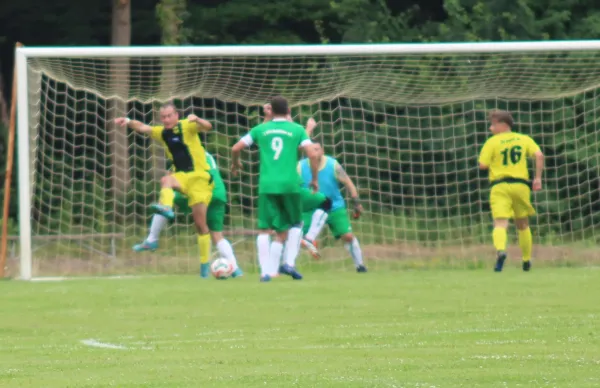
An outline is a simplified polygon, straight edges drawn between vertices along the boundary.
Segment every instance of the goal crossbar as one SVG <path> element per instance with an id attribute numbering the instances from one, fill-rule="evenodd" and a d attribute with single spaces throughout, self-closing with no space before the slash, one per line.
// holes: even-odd
<path id="1" fill-rule="evenodd" d="M 306 56 L 329 55 L 365 55 L 410 54 L 492 53 L 511 52 L 560 51 L 575 51 L 600 50 L 600 40 L 574 40 L 570 41 L 505 42 L 446 43 L 362 44 L 313 45 L 259 45 L 237 46 L 151 46 L 119 47 L 109 46 L 87 47 L 23 47 L 17 49 L 17 55 L 22 55 L 26 57 L 57 57 L 68 58 L 83 57 L 87 58 L 134 57 L 198 56 L 225 56 L 229 57 L 242 56 Z"/>

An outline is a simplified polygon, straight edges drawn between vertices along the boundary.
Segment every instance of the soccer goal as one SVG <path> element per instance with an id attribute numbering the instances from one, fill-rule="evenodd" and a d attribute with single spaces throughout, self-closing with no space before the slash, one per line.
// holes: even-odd
<path id="1" fill-rule="evenodd" d="M 244 171 L 238 179 L 229 175 L 231 144 L 262 120 L 260 107 L 272 96 L 280 93 L 291 101 L 294 119 L 303 124 L 311 116 L 319 122 L 314 138 L 323 143 L 326 153 L 338 159 L 358 187 L 366 213 L 352 227 L 362 245 L 368 266 L 373 270 L 428 266 L 474 267 L 493 260 L 487 179 L 477 168 L 477 153 L 488 135 L 487 113 L 495 108 L 511 110 L 517 122 L 515 130 L 534 136 L 548 158 L 543 191 L 533 196 L 538 214 L 533 218 L 534 256 L 538 262 L 594 264 L 599 261 L 600 211 L 600 41 L 496 43 L 282 46 L 17 48 L 18 78 L 18 146 L 20 234 L 11 249 L 10 272 L 24 279 L 48 276 L 114 275 L 197 272 L 197 249 L 191 220 L 182 214 L 163 232 L 158 252 L 137 254 L 130 248 L 144 239 L 150 218 L 149 205 L 157 199 L 159 178 L 166 172 L 163 149 L 141 136 L 114 126 L 113 119 L 123 115 L 149 123 L 157 123 L 159 104 L 172 100 L 184 116 L 193 113 L 211 121 L 215 130 L 205 139 L 207 150 L 214 155 L 229 190 L 230 205 L 225 224 L 227 238 L 233 243 L 238 258 L 247 267 L 255 265 L 254 239 L 258 168 L 255 150 L 243 155 Z M 353 270 L 353 264 L 341 245 L 326 231 L 319 239 L 323 257 L 319 262 L 303 256 L 298 265 Z"/>

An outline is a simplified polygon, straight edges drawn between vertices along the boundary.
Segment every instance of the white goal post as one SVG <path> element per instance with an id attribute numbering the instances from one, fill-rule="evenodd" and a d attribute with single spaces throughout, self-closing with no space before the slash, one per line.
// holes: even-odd
<path id="1" fill-rule="evenodd" d="M 195 244 L 181 243 L 179 238 L 190 240 L 193 232 L 183 219 L 166 238 L 178 242 L 167 253 L 133 254 L 130 245 L 144 237 L 149 216 L 144 209 L 156 199 L 156 175 L 148 172 L 159 168 L 153 160 L 163 157 L 161 149 L 130 133 L 114 134 L 110 118 L 122 113 L 146 122 L 156 122 L 157 104 L 175 99 L 183 114 L 206 114 L 216 128 L 206 148 L 216 155 L 222 171 L 229 170 L 229 148 L 235 138 L 260 121 L 258 110 L 275 92 L 290 98 L 295 119 L 304 122 L 313 115 L 321 125 L 316 135 L 328 152 L 339 159 L 359 186 L 367 214 L 353 226 L 368 259 L 381 268 L 415 266 L 432 262 L 466 267 L 491 256 L 486 177 L 480 175 L 474 162 L 487 132 L 486 114 L 493 108 L 509 109 L 516 116 L 517 130 L 533 135 L 549 157 L 544 192 L 535 195 L 538 214 L 533 221 L 536 255 L 549 261 L 594 263 L 600 258 L 596 248 L 600 232 L 600 199 L 597 192 L 600 179 L 600 41 L 548 41 L 536 42 L 260 46 L 96 47 L 24 47 L 16 49 L 18 97 L 19 241 L 12 272 L 25 281 L 36 277 L 196 271 Z M 254 198 L 256 187 L 256 156 L 245 156 L 248 168 L 239 180 L 225 176 L 231 202 L 226 231 L 237 244 L 237 250 L 250 266 L 254 255 L 253 240 L 247 238 L 254 227 Z M 353 268 L 340 245 L 330 239 L 323 263 L 307 262 L 303 265 L 331 265 Z"/>

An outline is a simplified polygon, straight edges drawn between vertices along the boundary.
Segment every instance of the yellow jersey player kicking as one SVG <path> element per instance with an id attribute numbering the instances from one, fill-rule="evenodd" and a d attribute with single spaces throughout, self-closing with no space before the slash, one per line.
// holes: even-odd
<path id="1" fill-rule="evenodd" d="M 535 211 L 531 203 L 531 190 L 538 191 L 542 189 L 542 174 L 544 166 L 544 156 L 536 142 L 528 136 L 512 131 L 513 119 L 510 113 L 505 111 L 493 111 L 490 116 L 492 136 L 485 142 L 479 157 L 479 166 L 481 170 L 489 170 L 489 178 L 491 187 L 490 198 L 490 206 L 494 222 L 493 237 L 493 242 L 497 252 L 497 259 L 494 271 L 501 272 L 506 258 L 507 234 L 508 222 L 512 217 L 518 230 L 519 243 L 522 253 L 522 267 L 525 272 L 531 269 L 532 237 L 528 217 L 534 215 Z M 530 182 L 527 164 L 527 158 L 535 157 L 536 163 L 534 180 Z"/>
<path id="2" fill-rule="evenodd" d="M 231 276 L 235 278 L 242 276 L 243 272 L 239 267 L 231 244 L 224 236 L 224 224 L 227 202 L 227 192 L 226 187 L 214 158 L 210 153 L 205 152 L 207 161 L 211 168 L 210 173 L 213 178 L 214 186 L 212 198 L 207 210 L 207 223 L 213 243 L 222 257 L 228 260 L 233 264 L 234 270 Z M 148 236 L 142 243 L 134 246 L 133 250 L 137 252 L 150 251 L 154 251 L 158 249 L 158 243 L 160 234 L 162 230 L 168 223 L 168 219 L 159 213 L 153 215 Z M 192 210 L 189 206 L 189 199 L 184 195 L 175 191 L 175 196 L 174 203 L 180 212 L 186 215 L 192 214 Z M 208 262 L 200 266 L 200 275 L 203 279 L 209 277 L 210 266 Z"/>
<path id="3" fill-rule="evenodd" d="M 180 120 L 175 106 L 171 102 L 161 106 L 160 113 L 161 126 L 150 126 L 136 120 L 131 120 L 125 117 L 115 119 L 115 123 L 122 126 L 126 125 L 137 132 L 148 135 L 163 145 L 165 149 L 167 157 L 172 161 L 175 172 L 161 179 L 160 203 L 152 205 L 155 211 L 170 220 L 174 219 L 175 215 L 173 208 L 176 190 L 187 196 L 198 235 L 197 239 L 199 248 L 201 266 L 206 267 L 210 258 L 211 244 L 209 230 L 207 222 L 207 208 L 212 198 L 214 185 L 204 148 L 198 135 L 199 131 L 208 131 L 212 129 L 211 123 L 191 113 L 186 119 Z"/>

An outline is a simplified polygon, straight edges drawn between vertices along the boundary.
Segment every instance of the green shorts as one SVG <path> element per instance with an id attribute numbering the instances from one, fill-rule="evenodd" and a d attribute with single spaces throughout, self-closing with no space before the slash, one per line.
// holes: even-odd
<path id="1" fill-rule="evenodd" d="M 218 199 L 213 199 L 210 203 L 207 210 L 207 223 L 208 227 L 211 232 L 222 232 L 224 228 L 224 222 L 226 210 L 226 203 Z"/>
<path id="2" fill-rule="evenodd" d="M 333 236 L 338 239 L 345 234 L 353 232 L 348 214 L 348 213 L 346 208 L 340 208 L 335 210 L 328 213 L 328 217 L 326 222 Z M 304 224 L 303 229 L 303 234 L 307 233 L 311 225 L 313 211 L 303 213 L 303 218 Z"/>
<path id="3" fill-rule="evenodd" d="M 207 224 L 210 231 L 217 232 L 222 232 L 224 228 L 224 222 L 226 210 L 226 203 L 218 199 L 212 199 L 207 209 Z M 179 192 L 175 191 L 175 195 L 174 204 L 178 209 L 181 212 L 185 215 L 191 214 L 191 209 L 189 206 L 187 197 Z"/>
<path id="4" fill-rule="evenodd" d="M 302 221 L 302 206 L 300 193 L 287 193 L 283 194 L 259 194 L 258 199 L 258 229 L 263 230 L 272 229 L 277 232 L 283 232 L 288 230 L 295 225 L 299 225 Z"/>
<path id="5" fill-rule="evenodd" d="M 327 197 L 322 193 L 318 192 L 314 193 L 311 189 L 306 188 L 302 188 L 300 192 L 302 205 L 302 211 L 305 212 L 314 211 L 326 201 Z"/>

